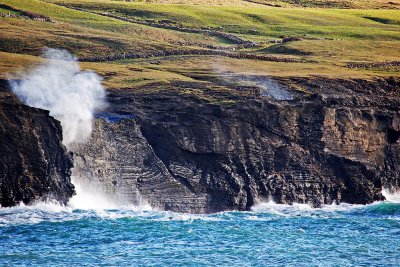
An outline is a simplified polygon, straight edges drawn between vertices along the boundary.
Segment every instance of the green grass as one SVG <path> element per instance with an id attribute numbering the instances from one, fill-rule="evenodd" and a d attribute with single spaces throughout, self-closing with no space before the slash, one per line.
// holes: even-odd
<path id="1" fill-rule="evenodd" d="M 0 3 L 9 5 L 19 9 L 33 12 L 51 17 L 56 23 L 6 18 L 1 18 L 0 29 L 0 51 L 18 53 L 18 52 L 38 55 L 43 47 L 47 46 L 67 49 L 79 56 L 92 56 L 117 53 L 130 52 L 149 52 L 156 51 L 168 48 L 172 49 L 178 44 L 182 45 L 185 50 L 185 44 L 197 46 L 218 44 L 216 38 L 200 36 L 195 34 L 177 32 L 134 24 L 106 17 L 70 9 L 36 0 L 0 0 Z"/>
<path id="2" fill-rule="evenodd" d="M 199 6 L 177 5 L 155 4 L 107 1 L 80 0 L 76 1 L 52 0 L 52 2 L 60 3 L 71 6 L 79 7 L 95 11 L 112 11 L 131 18 L 175 21 L 180 24 L 192 27 L 220 27 L 227 32 L 242 34 L 249 38 L 266 39 L 283 35 L 302 35 L 307 34 L 317 37 L 345 38 L 399 40 L 400 20 L 400 10 L 356 10 L 322 9 L 284 8 L 276 8 L 265 6 L 251 7 L 219 6 Z M 255 36 L 249 35 L 250 29 L 259 33 Z M 391 23 L 382 23 L 378 21 L 388 21 Z"/>
<path id="3" fill-rule="evenodd" d="M 0 0 L 0 4 L 5 4 L 25 11 L 29 11 L 51 17 L 54 23 L 15 18 L 0 18 L 0 75 L 4 77 L 11 74 L 18 77 L 18 70 L 27 68 L 31 64 L 37 64 L 42 61 L 38 56 L 44 46 L 66 49 L 81 57 L 100 56 L 133 52 L 153 53 L 159 51 L 195 49 L 206 49 L 205 46 L 229 46 L 233 44 L 222 38 L 159 28 L 124 21 L 93 13 L 106 11 L 129 18 L 137 20 L 167 21 L 174 24 L 194 28 L 209 28 L 238 35 L 245 39 L 258 42 L 259 46 L 242 50 L 248 53 L 301 59 L 303 63 L 285 63 L 211 56 L 177 56 L 96 63 L 81 63 L 84 68 L 95 70 L 105 77 L 104 83 L 109 88 L 142 88 L 150 84 L 167 84 L 173 81 L 199 81 L 209 83 L 208 78 L 224 70 L 240 74 L 265 75 L 278 78 L 323 76 L 333 78 L 368 78 L 394 76 L 400 76 L 400 68 L 350 69 L 345 66 L 352 62 L 379 62 L 400 60 L 400 10 L 362 9 L 336 9 L 340 7 L 346 7 L 344 1 L 339 0 L 330 6 L 335 8 L 304 8 L 304 6 L 318 6 L 318 0 L 298 1 L 268 1 L 268 3 L 279 3 L 285 7 L 279 8 L 256 4 L 238 0 L 219 0 L 212 3 L 208 0 L 184 0 L 186 4 L 174 4 L 179 0 L 154 0 L 161 3 L 153 3 L 100 0 Z M 269 42 L 273 40 L 280 40 L 282 36 L 297 36 L 304 40 L 278 44 Z M 381 7 L 384 3 L 379 0 L 373 5 L 373 0 L 358 0 L 351 2 L 354 6 L 366 1 L 373 8 Z M 84 12 L 60 6 L 60 4 L 72 7 L 81 7 L 92 12 Z"/>
<path id="4" fill-rule="evenodd" d="M 19 12 L 13 11 L 8 9 L 2 8 L 0 8 L 0 13 L 5 14 L 11 14 L 9 13 L 14 14 L 19 14 Z"/>
<path id="5" fill-rule="evenodd" d="M 33 0 L 1 0 L 0 3 L 8 5 L 18 9 L 30 11 L 40 14 L 45 15 L 62 22 L 69 23 L 74 25 L 83 26 L 87 26 L 95 28 L 108 29 L 118 26 L 128 25 L 126 23 L 112 19 L 85 13 L 58 6 L 53 4 L 44 3 L 43 1 Z"/>
<path id="6" fill-rule="evenodd" d="M 273 4 L 288 7 L 302 7 L 335 8 L 341 8 L 364 9 L 400 9 L 400 2 L 397 0 L 390 1 L 382 0 L 251 0 L 251 2 L 269 5 Z"/>
<path id="7" fill-rule="evenodd" d="M 135 3 L 116 1 L 79 0 L 75 1 L 51 0 L 54 2 L 77 6 L 94 11 L 113 11 L 124 16 L 137 19 L 169 20 L 190 27 L 209 27 L 218 28 L 225 32 L 236 33 L 247 39 L 262 42 L 278 38 L 283 35 L 288 36 L 299 36 L 305 38 L 316 38 L 335 39 L 324 41 L 308 41 L 296 42 L 280 45 L 284 55 L 296 55 L 296 50 L 300 51 L 297 55 L 308 54 L 310 59 L 322 62 L 343 63 L 350 61 L 376 61 L 399 60 L 400 22 L 400 10 L 358 10 L 324 9 L 284 8 L 274 8 L 266 6 L 217 6 L 205 6 Z M 264 53 L 268 53 L 268 45 L 260 50 Z M 273 51 L 269 53 L 280 54 Z"/>

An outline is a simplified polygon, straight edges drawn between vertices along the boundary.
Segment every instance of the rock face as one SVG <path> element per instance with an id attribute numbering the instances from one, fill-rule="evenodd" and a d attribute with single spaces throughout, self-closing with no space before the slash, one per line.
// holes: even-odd
<path id="1" fill-rule="evenodd" d="M 12 206 L 22 202 L 28 204 L 36 200 L 41 200 L 51 198 L 65 204 L 74 192 L 74 188 L 70 181 L 70 169 L 72 166 L 71 156 L 68 155 L 65 148 L 62 144 L 62 132 L 60 123 L 49 115 L 49 111 L 29 107 L 23 104 L 12 94 L 6 91 L 6 81 L 0 81 L 0 198 L 0 206 L 5 207 Z"/>
<path id="2" fill-rule="evenodd" d="M 109 113 L 100 115 L 95 124 L 92 141 L 75 149 L 75 171 L 97 179 L 107 191 L 120 192 L 135 201 L 142 196 L 155 208 L 184 212 L 206 213 L 227 210 L 248 210 L 257 202 L 271 200 L 280 203 L 308 203 L 316 207 L 326 204 L 343 202 L 363 204 L 385 199 L 381 192 L 382 187 L 398 188 L 400 184 L 400 143 L 399 82 L 395 80 L 378 80 L 374 82 L 325 80 L 321 79 L 292 81 L 309 90 L 309 95 L 298 95 L 293 101 L 279 101 L 259 96 L 241 97 L 232 92 L 230 104 L 213 104 L 198 97 L 180 94 L 171 89 L 175 87 L 195 88 L 194 84 L 172 84 L 164 91 L 152 94 L 129 91 L 114 91 L 109 94 L 110 108 Z"/>

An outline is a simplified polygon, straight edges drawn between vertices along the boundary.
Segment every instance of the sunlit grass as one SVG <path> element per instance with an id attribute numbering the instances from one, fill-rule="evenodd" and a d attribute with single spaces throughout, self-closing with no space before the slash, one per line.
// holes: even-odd
<path id="1" fill-rule="evenodd" d="M 75 1 L 51 0 L 51 1 L 71 6 L 80 7 L 95 11 L 113 11 L 126 16 L 141 19 L 166 20 L 176 22 L 185 26 L 222 28 L 224 31 L 246 35 L 250 38 L 254 35 L 269 37 L 276 37 L 283 34 L 290 35 L 301 35 L 308 34 L 319 37 L 377 39 L 390 39 L 399 40 L 400 20 L 400 10 L 359 10 L 325 9 L 283 8 L 277 8 L 260 6 L 256 7 L 226 6 L 211 6 L 177 5 L 156 4 L 115 1 L 104 1 L 82 0 Z M 379 23 L 379 19 L 390 23 Z M 253 34 L 248 35 L 250 29 Z M 377 21 L 370 18 L 377 18 Z"/>
<path id="2" fill-rule="evenodd" d="M 224 46 L 231 45 L 221 38 L 154 27 L 119 20 L 92 13 L 106 11 L 136 20 L 151 20 L 155 22 L 165 21 L 192 28 L 208 28 L 238 35 L 245 39 L 258 42 L 259 46 L 243 50 L 248 53 L 303 59 L 303 63 L 288 63 L 209 56 L 176 56 L 157 58 L 125 60 L 113 62 L 91 63 L 82 63 L 82 68 L 93 69 L 104 77 L 104 84 L 109 88 L 138 88 L 153 83 L 169 83 L 173 81 L 193 81 L 194 77 L 193 73 L 202 72 L 206 76 L 216 74 L 220 68 L 237 73 L 264 75 L 275 77 L 303 77 L 322 76 L 334 78 L 371 78 L 379 76 L 400 76 L 399 68 L 349 69 L 346 65 L 352 62 L 379 62 L 400 60 L 400 11 L 396 10 L 335 9 L 294 7 L 291 3 L 285 2 L 286 7 L 280 8 L 253 4 L 239 0 L 219 0 L 213 4 L 203 0 L 201 5 L 189 0 L 182 0 L 180 5 L 174 0 L 156 1 L 161 3 L 153 3 L 98 0 L 0 0 L 1 4 L 51 17 L 54 22 L 47 22 L 16 18 L 0 18 L 0 76 L 17 75 L 17 70 L 23 70 L 42 61 L 38 56 L 44 47 L 64 48 L 81 57 L 101 56 L 131 52 L 150 53 L 175 49 L 202 49 L 206 46 Z M 303 40 L 284 43 L 270 43 L 271 40 L 281 40 L 281 36 L 298 36 Z M 59 4 L 87 9 L 92 12 L 83 12 L 61 6 Z"/>

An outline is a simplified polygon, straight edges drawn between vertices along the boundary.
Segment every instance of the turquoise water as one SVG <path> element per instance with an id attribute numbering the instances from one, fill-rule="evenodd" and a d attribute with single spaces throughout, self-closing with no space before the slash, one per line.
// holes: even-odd
<path id="1" fill-rule="evenodd" d="M 49 204 L 41 204 L 34 207 L 20 207 L 0 209 L 0 265 L 59 266 L 103 265 L 138 266 L 329 266 L 400 266 L 400 203 L 383 202 L 365 206 L 343 205 L 313 209 L 305 205 L 285 206 L 287 205 L 265 204 L 256 206 L 252 212 L 225 212 L 209 215 L 196 215 L 135 209 L 93 210 L 83 210 L 61 207 Z"/>

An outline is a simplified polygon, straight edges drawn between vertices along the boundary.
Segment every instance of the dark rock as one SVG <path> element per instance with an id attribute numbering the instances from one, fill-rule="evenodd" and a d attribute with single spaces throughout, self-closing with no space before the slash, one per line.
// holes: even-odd
<path id="1" fill-rule="evenodd" d="M 8 92 L 5 81 L 0 81 L 0 190 L 0 203 L 2 207 L 7 207 L 16 205 L 21 202 L 29 204 L 37 200 L 55 199 L 64 205 L 74 193 L 74 188 L 70 181 L 70 169 L 72 166 L 72 160 L 62 143 L 62 132 L 60 122 L 50 116 L 48 111 L 30 107 L 23 104 L 13 94 Z"/>
<path id="2" fill-rule="evenodd" d="M 116 116 L 129 114 L 136 115 L 113 122 L 102 118 L 96 121 L 92 140 L 87 144 L 75 148 L 77 172 L 95 175 L 109 192 L 119 191 L 128 196 L 134 201 L 141 197 L 149 201 L 152 206 L 162 209 L 183 212 L 207 213 L 225 210 L 249 210 L 255 203 L 272 199 L 278 203 L 307 203 L 317 207 L 322 205 L 343 202 L 365 204 L 384 199 L 381 191 L 382 187 L 398 187 L 400 183 L 400 144 L 398 134 L 400 130 L 399 97 L 399 81 L 390 79 L 373 81 L 355 80 L 327 80 L 318 78 L 293 80 L 311 93 L 294 101 L 279 101 L 259 96 L 243 97 L 232 92 L 233 105 L 211 104 L 202 98 L 177 93 L 180 89 L 166 88 L 153 94 L 150 87 L 145 93 L 126 90 L 116 90 L 109 93 L 110 111 Z M 194 84 L 172 84 L 190 90 L 198 85 Z M 215 90 L 211 94 L 215 99 L 219 93 Z"/>
<path id="3" fill-rule="evenodd" d="M 293 41 L 302 41 L 303 39 L 303 38 L 295 36 L 285 36 L 283 37 L 282 38 L 282 43 L 292 42 Z"/>

